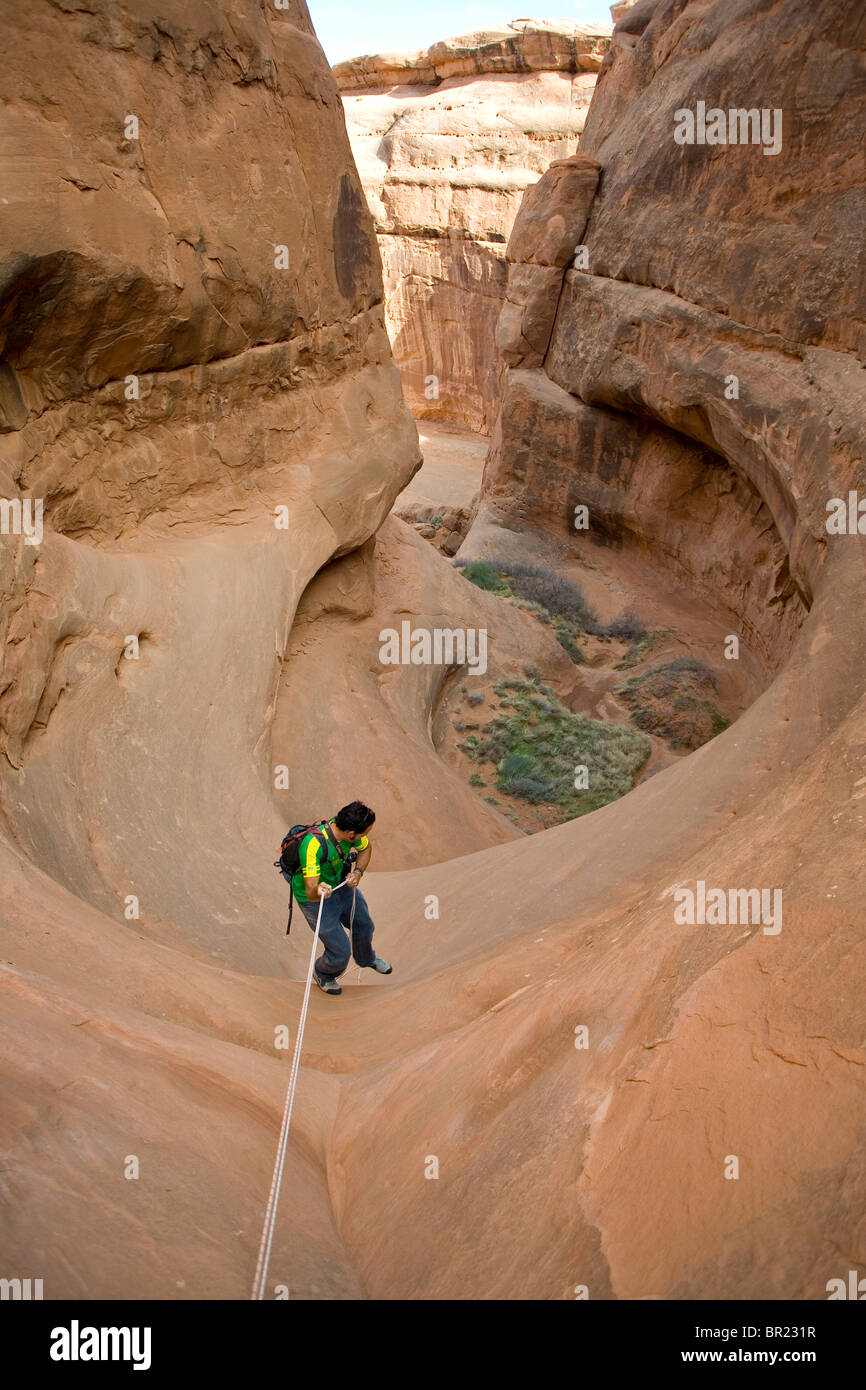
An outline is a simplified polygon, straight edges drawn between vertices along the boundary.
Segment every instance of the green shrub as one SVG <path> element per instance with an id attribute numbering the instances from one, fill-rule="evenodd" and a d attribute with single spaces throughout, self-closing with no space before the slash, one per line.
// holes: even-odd
<path id="1" fill-rule="evenodd" d="M 483 590 L 494 593 L 505 594 L 507 590 L 496 570 L 484 561 L 467 562 L 462 568 L 462 573 L 466 579 Z"/>
<path id="2" fill-rule="evenodd" d="M 499 782 L 501 790 L 506 790 L 509 784 L 516 779 L 527 776 L 534 772 L 536 766 L 532 758 L 522 753 L 509 753 L 504 756 L 499 765 Z"/>
<path id="3" fill-rule="evenodd" d="M 510 561 L 503 558 L 492 558 L 488 561 L 469 561 L 458 558 L 452 563 L 476 586 L 510 601 L 515 606 L 553 627 L 560 644 L 575 664 L 585 660 L 578 643 L 585 633 L 602 631 L 595 613 L 587 602 L 579 585 L 542 565 Z M 524 668 L 527 679 L 537 679 L 537 673 L 531 668 Z"/>
<path id="4" fill-rule="evenodd" d="M 580 664 L 585 662 L 584 654 L 577 645 L 577 638 L 582 635 L 581 629 L 576 626 L 573 621 L 560 617 L 555 617 L 552 621 L 557 640 L 575 664 Z"/>
<path id="5" fill-rule="evenodd" d="M 548 686 L 542 686 L 535 680 L 503 680 L 494 688 L 501 701 L 508 694 L 512 708 L 495 716 L 483 729 L 472 756 L 475 763 L 492 763 L 497 769 L 497 787 L 502 794 L 536 804 L 546 804 L 558 810 L 552 822 L 577 817 L 620 797 L 632 788 L 635 776 L 651 753 L 647 737 L 627 728 L 612 726 L 571 712 L 556 699 Z M 575 768 L 585 764 L 589 770 L 589 788 L 581 791 L 574 788 Z"/>
<path id="6" fill-rule="evenodd" d="M 560 788 L 556 781 L 535 776 L 527 776 L 513 779 L 509 784 L 508 789 L 509 794 L 526 800 L 534 804 L 556 801 Z"/>
<path id="7" fill-rule="evenodd" d="M 518 597 L 538 604 L 545 608 L 551 616 L 570 617 L 577 620 L 585 631 L 593 630 L 598 622 L 597 616 L 587 602 L 580 586 L 573 581 L 540 564 L 512 561 L 502 558 L 492 558 L 490 563 L 508 582 L 512 592 Z"/>
<path id="8" fill-rule="evenodd" d="M 633 640 L 628 650 L 620 661 L 616 665 L 615 669 L 630 669 L 644 661 L 661 642 L 666 634 L 663 630 L 645 632 Z"/>

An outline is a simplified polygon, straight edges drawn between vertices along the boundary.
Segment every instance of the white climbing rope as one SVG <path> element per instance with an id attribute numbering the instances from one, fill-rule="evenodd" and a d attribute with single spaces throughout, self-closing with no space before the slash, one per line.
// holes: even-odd
<path id="1" fill-rule="evenodd" d="M 311 989 L 315 958 L 325 897 L 321 897 L 305 986 L 304 996 L 291 1067 L 275 1164 L 264 1221 L 251 1297 L 251 1301 L 262 1301 L 264 1296 L 288 1139 L 307 1013 Z M 345 881 L 334 888 L 333 892 L 346 885 Z"/>

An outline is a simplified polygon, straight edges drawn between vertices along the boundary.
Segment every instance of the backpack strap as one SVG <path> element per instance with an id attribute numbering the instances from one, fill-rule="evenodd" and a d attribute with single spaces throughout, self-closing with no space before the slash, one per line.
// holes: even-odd
<path id="1" fill-rule="evenodd" d="M 344 853 L 337 841 L 331 837 L 327 822 L 323 823 L 327 838 L 328 843 L 334 846 L 336 857 L 339 861 L 342 869 L 341 882 L 346 875 L 346 871 L 351 868 L 351 859 L 353 854 L 357 857 L 356 851 L 350 849 Z"/>
<path id="2" fill-rule="evenodd" d="M 323 819 L 311 826 L 304 828 L 303 833 L 293 836 L 290 832 L 284 839 L 281 848 L 281 855 L 287 844 L 293 839 L 297 839 L 299 851 L 301 842 L 308 835 L 312 835 L 319 843 L 326 861 L 330 861 L 329 845 L 336 843 L 330 838 L 327 819 Z M 294 903 L 294 893 L 290 885 L 289 907 L 286 931 L 286 936 L 290 935 Z M 274 866 L 282 871 L 281 858 L 274 862 Z M 302 872 L 302 867 L 299 863 L 299 871 Z"/>
<path id="3" fill-rule="evenodd" d="M 328 847 L 329 837 L 318 828 L 308 827 L 303 834 L 298 836 L 298 844 L 300 850 L 300 844 L 307 835 L 312 835 L 319 842 L 326 860 L 330 857 L 328 853 Z M 293 889 L 290 884 L 288 917 L 286 931 L 286 936 L 290 935 L 295 897 Z M 325 826 L 327 822 L 319 822 L 318 826 Z M 276 867 L 281 867 L 281 861 L 277 860 Z M 299 863 L 299 871 L 302 872 L 302 867 Z"/>
<path id="4" fill-rule="evenodd" d="M 327 832 L 326 823 L 322 821 L 317 828 L 308 831 L 318 842 L 322 850 L 323 856 L 323 861 L 328 862 L 331 857 L 329 851 L 329 846 L 332 842 Z"/>

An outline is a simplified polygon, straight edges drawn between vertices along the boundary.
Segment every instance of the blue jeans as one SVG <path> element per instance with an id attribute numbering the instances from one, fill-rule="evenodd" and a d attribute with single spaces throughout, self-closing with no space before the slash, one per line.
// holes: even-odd
<path id="1" fill-rule="evenodd" d="M 343 886 L 324 901 L 319 935 L 324 949 L 316 962 L 316 970 L 321 977 L 337 977 L 345 971 L 352 955 L 358 967 L 369 967 L 376 957 L 372 945 L 374 924 L 364 897 L 359 888 L 354 891 L 355 904 L 354 917 L 352 922 L 353 891 Z M 317 903 L 298 902 L 297 904 L 313 931 L 315 927 L 319 908 Z M 348 934 L 351 920 L 351 950 Z"/>

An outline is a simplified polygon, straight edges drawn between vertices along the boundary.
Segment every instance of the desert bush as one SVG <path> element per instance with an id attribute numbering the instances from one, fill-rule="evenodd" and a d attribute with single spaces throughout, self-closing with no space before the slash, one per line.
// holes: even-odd
<path id="1" fill-rule="evenodd" d="M 577 645 L 577 639 L 583 635 L 583 631 L 574 620 L 557 616 L 551 621 L 558 641 L 572 661 L 577 665 L 585 662 L 584 654 Z"/>
<path id="2" fill-rule="evenodd" d="M 629 706 L 633 723 L 640 729 L 664 738 L 673 749 L 693 751 L 727 728 L 728 721 L 715 704 L 717 685 L 715 675 L 706 663 L 692 656 L 683 655 L 629 679 L 619 692 Z"/>
<path id="3" fill-rule="evenodd" d="M 501 701 L 507 696 L 511 704 L 506 713 L 498 713 L 481 731 L 481 735 L 470 755 L 476 764 L 493 763 L 497 770 L 497 788 L 505 795 L 557 808 L 554 820 L 568 819 L 587 813 L 626 793 L 633 785 L 636 774 L 649 756 L 650 744 L 643 734 L 572 713 L 557 700 L 548 686 L 541 686 L 537 680 L 502 680 L 494 688 Z M 590 789 L 577 791 L 574 786 L 575 768 L 582 763 L 589 768 Z"/>
<path id="4" fill-rule="evenodd" d="M 552 616 L 571 617 L 579 621 L 584 631 L 594 630 L 598 623 L 597 616 L 588 603 L 579 585 L 546 566 L 535 563 L 512 561 L 502 558 L 491 557 L 490 563 L 508 582 L 512 591 L 517 597 L 541 605 Z"/>
<path id="5" fill-rule="evenodd" d="M 528 801 L 533 804 L 548 803 L 557 799 L 561 791 L 561 786 L 554 780 L 548 780 L 535 776 L 528 776 L 514 779 L 508 784 L 508 794 Z"/>
<path id="6" fill-rule="evenodd" d="M 505 593 L 506 589 L 502 582 L 501 577 L 491 565 L 482 561 L 469 561 L 462 566 L 462 572 L 465 578 L 478 587 L 486 591 L 496 593 Z"/>
<path id="7" fill-rule="evenodd" d="M 646 630 L 632 640 L 628 650 L 620 661 L 616 665 L 615 669 L 630 669 L 644 661 L 659 644 L 665 636 L 665 630 Z"/>
<path id="8" fill-rule="evenodd" d="M 647 634 L 647 629 L 645 623 L 631 608 L 605 626 L 605 635 L 620 641 L 634 642 Z"/>
<path id="9" fill-rule="evenodd" d="M 486 561 L 462 560 L 458 557 L 453 563 L 461 570 L 464 576 L 479 587 L 509 600 L 517 607 L 553 627 L 560 644 L 575 664 L 585 659 L 578 644 L 584 634 L 603 631 L 596 614 L 588 603 L 579 585 L 543 565 L 514 561 L 501 557 L 493 557 Z M 527 667 L 527 678 L 534 679 L 536 674 Z"/>

